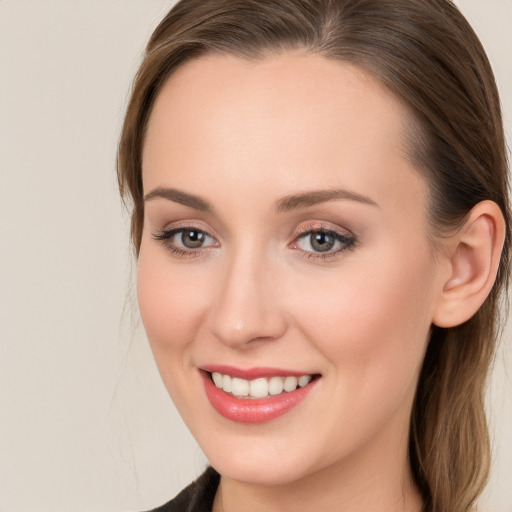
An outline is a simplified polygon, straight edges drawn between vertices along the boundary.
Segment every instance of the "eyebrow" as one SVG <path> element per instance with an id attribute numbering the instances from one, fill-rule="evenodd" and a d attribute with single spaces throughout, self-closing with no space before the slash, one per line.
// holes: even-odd
<path id="1" fill-rule="evenodd" d="M 172 188 L 166 188 L 158 187 L 153 190 L 144 196 L 144 200 L 148 201 L 160 198 L 166 199 L 183 205 L 204 212 L 212 212 L 214 207 L 206 200 L 198 196 L 186 193 L 182 191 Z"/>
<path id="2" fill-rule="evenodd" d="M 350 200 L 377 207 L 379 207 L 377 203 L 368 197 L 345 189 L 330 189 L 313 191 L 286 196 L 277 201 L 275 205 L 275 212 L 282 213 L 302 209 L 333 200 Z M 144 201 L 150 201 L 159 198 L 166 199 L 203 212 L 213 212 L 213 208 L 210 202 L 199 196 L 194 195 L 172 188 L 157 187 L 144 196 Z"/>
<path id="3" fill-rule="evenodd" d="M 380 206 L 369 197 L 344 189 L 329 189 L 325 190 L 311 191 L 287 196 L 279 200 L 275 206 L 275 210 L 279 213 L 310 207 L 322 203 L 333 200 L 350 200 L 377 207 Z"/>

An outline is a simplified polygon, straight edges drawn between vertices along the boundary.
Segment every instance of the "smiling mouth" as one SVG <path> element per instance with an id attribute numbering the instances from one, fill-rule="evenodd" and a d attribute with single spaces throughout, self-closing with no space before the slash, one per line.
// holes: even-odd
<path id="1" fill-rule="evenodd" d="M 291 371 L 268 368 L 253 368 L 247 370 L 225 366 L 203 367 L 200 372 L 204 385 L 204 390 L 209 401 L 218 414 L 225 418 L 234 422 L 250 424 L 257 424 L 267 422 L 286 414 L 304 401 L 315 390 L 322 379 L 320 374 L 295 374 Z"/>
<path id="2" fill-rule="evenodd" d="M 217 388 L 234 397 L 245 399 L 263 399 L 272 396 L 276 396 L 292 392 L 309 384 L 321 376 L 317 374 L 306 374 L 298 376 L 275 376 L 258 378 L 251 380 L 235 377 L 217 372 L 207 372 L 211 380 Z"/>

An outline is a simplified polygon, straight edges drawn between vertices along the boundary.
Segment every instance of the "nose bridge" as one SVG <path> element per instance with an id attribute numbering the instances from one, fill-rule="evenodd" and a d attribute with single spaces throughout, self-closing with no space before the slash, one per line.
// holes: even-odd
<path id="1" fill-rule="evenodd" d="M 246 246 L 237 248 L 226 260 L 221 279 L 218 284 L 219 290 L 216 304 L 212 307 L 210 322 L 211 332 L 222 342 L 231 346 L 242 347 L 252 341 L 276 339 L 282 335 L 286 327 L 285 318 L 279 305 L 278 286 L 275 278 L 277 272 L 274 264 L 254 247 Z"/>

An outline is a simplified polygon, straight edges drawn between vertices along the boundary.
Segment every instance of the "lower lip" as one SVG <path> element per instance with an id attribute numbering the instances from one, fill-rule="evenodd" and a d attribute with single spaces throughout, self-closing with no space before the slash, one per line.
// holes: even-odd
<path id="1" fill-rule="evenodd" d="M 283 415 L 302 402 L 312 390 L 320 379 L 316 379 L 307 385 L 290 392 L 284 392 L 279 395 L 271 396 L 261 399 L 238 398 L 225 392 L 215 386 L 208 373 L 201 371 L 207 397 L 215 410 L 226 419 L 237 422 L 254 424 L 268 422 Z"/>

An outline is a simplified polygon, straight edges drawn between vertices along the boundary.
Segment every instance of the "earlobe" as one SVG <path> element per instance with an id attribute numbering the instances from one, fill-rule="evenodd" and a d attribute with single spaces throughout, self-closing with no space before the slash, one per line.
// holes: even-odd
<path id="1" fill-rule="evenodd" d="M 505 223 L 503 215 L 497 204 L 491 201 L 484 201 L 477 204 L 471 211 L 463 227 L 448 240 L 448 255 L 450 267 L 450 275 L 444 282 L 434 314 L 433 323 L 440 327 L 452 327 L 462 324 L 473 316 L 484 302 L 491 290 L 497 274 L 505 236 Z"/>

